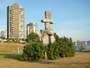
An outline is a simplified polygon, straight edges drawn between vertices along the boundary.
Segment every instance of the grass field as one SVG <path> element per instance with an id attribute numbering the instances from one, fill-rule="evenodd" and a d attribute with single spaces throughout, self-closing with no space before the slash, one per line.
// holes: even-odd
<path id="1" fill-rule="evenodd" d="M 18 47 L 22 49 L 23 49 L 23 45 L 21 44 L 13 43 L 15 44 L 11 43 L 3 43 L 5 44 L 1 43 L 0 44 L 0 68 L 90 68 L 90 52 L 80 52 L 76 53 L 75 57 L 61 58 L 60 59 L 51 61 L 51 60 L 48 61 L 46 60 L 38 62 L 30 62 L 20 61 L 14 58 L 10 57 L 10 54 L 12 57 L 14 52 L 15 53 L 16 52 Z"/>
<path id="2" fill-rule="evenodd" d="M 18 48 L 23 49 L 24 44 L 14 43 L 0 43 L 0 52 L 10 52 L 8 53 L 16 52 Z"/>

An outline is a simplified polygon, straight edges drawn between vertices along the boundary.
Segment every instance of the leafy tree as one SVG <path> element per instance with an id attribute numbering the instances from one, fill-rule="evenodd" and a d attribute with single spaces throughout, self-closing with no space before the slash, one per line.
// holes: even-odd
<path id="1" fill-rule="evenodd" d="M 63 37 L 58 38 L 60 37 L 56 34 L 54 34 L 56 41 L 59 45 L 59 53 L 60 57 L 65 57 L 74 56 L 75 52 L 75 50 L 74 43 L 73 43 L 71 38 Z"/>
<path id="2" fill-rule="evenodd" d="M 54 32 L 55 41 L 58 43 L 60 43 L 60 39 L 58 35 L 55 33 Z"/>
<path id="3" fill-rule="evenodd" d="M 63 37 L 59 40 L 63 41 L 60 43 L 59 52 L 60 50 L 60 56 L 63 57 L 67 57 L 74 56 L 75 52 L 74 48 L 75 50 L 74 45 L 71 38 L 70 39 L 65 37 Z"/>
<path id="4" fill-rule="evenodd" d="M 74 56 L 75 52 L 74 49 L 74 45 L 71 38 L 64 37 L 60 37 L 56 34 L 54 34 L 55 38 L 56 39 L 54 43 L 47 44 L 49 45 L 47 46 L 43 46 L 43 43 L 41 42 L 39 37 L 38 34 L 34 33 L 32 33 L 28 36 L 27 41 L 28 39 L 28 44 L 24 47 L 23 52 L 23 56 L 24 60 L 28 60 L 32 61 L 39 60 L 45 57 L 45 53 L 47 55 L 48 59 L 49 59 L 53 60 L 58 58 L 61 57 L 67 57 Z"/>
<path id="5" fill-rule="evenodd" d="M 27 37 L 27 42 L 36 42 L 40 41 L 40 39 L 37 33 L 31 32 L 33 33 L 30 33 Z"/>
<path id="6" fill-rule="evenodd" d="M 24 47 L 23 52 L 23 59 L 26 60 L 32 61 L 36 61 L 43 58 L 45 53 L 45 47 L 44 47 L 42 42 L 40 40 L 38 34 L 34 33 L 33 33 L 29 34 L 29 36 L 27 38 L 28 44 Z"/>
<path id="7" fill-rule="evenodd" d="M 75 52 L 74 47 L 74 45 L 71 38 L 63 37 L 59 37 L 55 32 L 54 36 L 56 40 L 55 41 L 53 44 L 49 44 L 47 47 L 47 53 L 48 59 L 53 59 L 51 60 L 56 59 L 60 57 L 67 57 L 74 56 Z"/>
<path id="8" fill-rule="evenodd" d="M 54 43 L 48 45 L 47 48 L 47 55 L 48 59 L 54 60 L 55 59 L 59 58 L 59 48 L 58 43 L 54 42 Z"/>
<path id="9" fill-rule="evenodd" d="M 43 58 L 44 57 L 45 49 L 42 43 L 40 42 L 36 43 L 38 42 L 33 42 L 29 44 L 24 47 L 23 54 L 24 60 L 35 61 L 36 61 Z"/>

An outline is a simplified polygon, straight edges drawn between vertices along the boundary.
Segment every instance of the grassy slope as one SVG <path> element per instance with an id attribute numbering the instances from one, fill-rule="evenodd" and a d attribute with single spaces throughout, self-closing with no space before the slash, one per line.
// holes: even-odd
<path id="1" fill-rule="evenodd" d="M 0 52 L 13 52 L 17 51 L 18 48 L 23 49 L 23 45 L 25 44 L 13 43 L 0 43 Z"/>

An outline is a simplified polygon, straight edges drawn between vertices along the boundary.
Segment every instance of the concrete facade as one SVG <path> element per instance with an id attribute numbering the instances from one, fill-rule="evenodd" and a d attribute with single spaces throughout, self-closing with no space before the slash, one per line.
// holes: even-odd
<path id="1" fill-rule="evenodd" d="M 26 29 L 27 37 L 30 33 L 34 32 L 35 34 L 36 30 L 36 24 L 32 23 L 28 23 L 30 24 L 27 24 L 27 29 L 26 27 L 27 31 Z"/>
<path id="2" fill-rule="evenodd" d="M 10 39 L 17 39 L 15 38 L 19 39 L 23 39 L 25 36 L 24 32 L 25 34 L 24 22 L 24 9 L 19 5 L 15 3 L 15 4 L 12 5 L 7 7 L 7 38 Z"/>

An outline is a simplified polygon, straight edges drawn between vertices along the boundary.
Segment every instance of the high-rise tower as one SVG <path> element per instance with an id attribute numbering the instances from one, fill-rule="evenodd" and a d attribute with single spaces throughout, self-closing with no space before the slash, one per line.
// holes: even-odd
<path id="1" fill-rule="evenodd" d="M 24 23 L 24 9 L 19 5 L 15 3 L 15 4 L 12 5 L 7 7 L 7 38 L 10 39 L 14 39 L 18 38 L 19 39 L 23 39 L 25 36 Z"/>
<path id="2" fill-rule="evenodd" d="M 34 32 L 35 34 L 36 30 L 36 24 L 32 23 L 28 23 L 30 24 L 27 24 L 27 29 L 26 27 L 27 31 L 27 37 L 30 33 Z"/>

